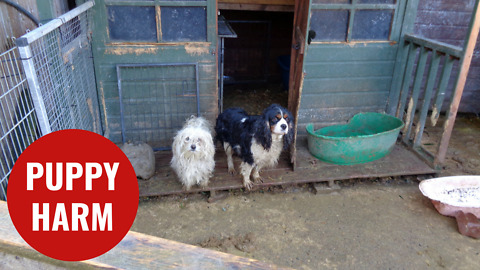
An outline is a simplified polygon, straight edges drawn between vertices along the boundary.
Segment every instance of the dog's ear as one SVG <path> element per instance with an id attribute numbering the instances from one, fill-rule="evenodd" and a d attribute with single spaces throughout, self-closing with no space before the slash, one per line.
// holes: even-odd
<path id="1" fill-rule="evenodd" d="M 271 148 L 272 140 L 271 130 L 268 118 L 265 114 L 262 118 L 258 119 L 259 120 L 255 122 L 255 132 L 254 136 L 255 140 L 261 144 L 264 148 L 265 150 L 269 150 Z"/>

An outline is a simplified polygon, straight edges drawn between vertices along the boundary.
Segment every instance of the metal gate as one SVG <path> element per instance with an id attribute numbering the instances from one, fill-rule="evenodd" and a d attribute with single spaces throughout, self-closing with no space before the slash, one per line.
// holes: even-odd
<path id="1" fill-rule="evenodd" d="M 94 5 L 93 1 L 89 1 L 73 10 L 28 33 L 17 40 L 18 47 L 37 115 L 40 128 L 43 135 L 58 130 L 75 128 L 89 130 L 99 133 L 101 131 L 99 118 L 97 94 L 94 76 L 93 62 L 90 41 L 90 24 L 87 11 Z"/>
<path id="2" fill-rule="evenodd" d="M 7 200 L 6 192 L 9 176 L 15 162 L 23 151 L 38 138 L 53 131 L 72 128 L 88 130 L 98 133 L 102 132 L 100 121 L 95 80 L 93 67 L 88 10 L 93 6 L 93 1 L 90 1 L 17 39 L 17 47 L 0 54 L 0 199 Z"/>

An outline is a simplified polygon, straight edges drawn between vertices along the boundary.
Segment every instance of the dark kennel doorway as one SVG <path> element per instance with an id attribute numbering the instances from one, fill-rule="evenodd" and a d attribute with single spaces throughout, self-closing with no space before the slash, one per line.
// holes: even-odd
<path id="1" fill-rule="evenodd" d="M 241 107 L 251 114 L 260 114 L 264 108 L 273 103 L 278 103 L 286 107 L 288 106 L 288 82 L 290 75 L 290 57 L 292 42 L 294 12 L 231 10 L 221 10 L 220 13 L 236 33 L 237 38 L 228 38 L 224 40 L 223 63 L 223 83 L 220 87 L 221 94 L 220 108 Z"/>

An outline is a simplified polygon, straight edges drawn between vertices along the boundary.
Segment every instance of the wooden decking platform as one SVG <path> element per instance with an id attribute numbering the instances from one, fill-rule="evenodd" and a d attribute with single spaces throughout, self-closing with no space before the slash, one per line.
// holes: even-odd
<path id="1" fill-rule="evenodd" d="M 56 260 L 43 255 L 32 248 L 23 240 L 14 227 L 10 218 L 7 207 L 7 203 L 0 201 L 0 255 L 2 259 L 0 267 L 4 266 L 14 269 L 55 269 L 59 268 L 72 269 L 194 269 L 249 269 L 253 270 L 268 269 L 283 269 L 272 264 L 202 248 L 130 231 L 118 245 L 106 253 L 90 260 L 74 262 Z"/>
<path id="2" fill-rule="evenodd" d="M 416 155 L 398 143 L 390 154 L 379 160 L 363 164 L 347 166 L 329 164 L 321 161 L 312 156 L 307 149 L 306 140 L 298 139 L 297 144 L 297 167 L 294 171 L 288 161 L 287 152 L 281 156 L 278 166 L 261 172 L 264 182 L 256 184 L 254 188 L 259 188 L 280 185 L 311 183 L 360 178 L 382 177 L 410 175 L 432 174 L 436 172 Z M 148 180 L 139 180 L 140 197 L 151 196 L 157 196 L 186 193 L 169 165 L 171 154 L 168 150 L 164 152 L 156 152 L 156 175 Z M 228 175 L 226 157 L 223 149 L 218 148 L 215 156 L 216 164 L 214 175 L 210 180 L 208 187 L 204 189 L 195 186 L 188 192 L 195 193 L 205 191 L 212 191 L 236 189 L 243 188 L 241 175 Z M 239 171 L 240 158 L 234 156 L 235 168 Z"/>

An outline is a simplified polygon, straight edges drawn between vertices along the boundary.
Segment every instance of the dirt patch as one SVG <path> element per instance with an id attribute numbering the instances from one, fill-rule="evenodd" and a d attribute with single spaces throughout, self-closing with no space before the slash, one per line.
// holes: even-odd
<path id="1" fill-rule="evenodd" d="M 225 237 L 220 238 L 216 236 L 211 236 L 206 240 L 196 245 L 206 248 L 213 249 L 224 252 L 227 252 L 233 248 L 235 248 L 239 251 L 247 253 L 252 253 L 255 249 L 254 242 L 255 238 L 254 234 L 250 232 L 244 235 L 237 235 Z"/>

